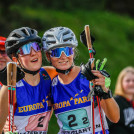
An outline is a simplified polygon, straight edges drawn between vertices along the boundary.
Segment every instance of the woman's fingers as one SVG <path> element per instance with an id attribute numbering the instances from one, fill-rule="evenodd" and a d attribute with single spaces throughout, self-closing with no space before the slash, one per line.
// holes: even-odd
<path id="1" fill-rule="evenodd" d="M 99 78 L 105 78 L 99 71 L 95 70 L 91 70 L 92 73 Z"/>
<path id="2" fill-rule="evenodd" d="M 99 85 L 103 87 L 105 87 L 105 78 L 100 72 L 96 70 L 92 70 L 92 72 L 96 77 L 97 75 L 98 79 L 94 79 L 94 83 L 95 85 Z"/>
<path id="3" fill-rule="evenodd" d="M 105 87 L 105 78 L 100 72 L 96 70 L 92 70 L 92 72 L 96 77 L 97 75 L 98 79 L 94 79 L 94 84 L 96 85 L 100 85 L 102 87 L 103 91 L 107 92 L 108 90 L 109 89 Z"/>

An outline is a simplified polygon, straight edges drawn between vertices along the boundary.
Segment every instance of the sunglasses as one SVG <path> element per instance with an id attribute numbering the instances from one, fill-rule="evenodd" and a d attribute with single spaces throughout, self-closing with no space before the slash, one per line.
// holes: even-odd
<path id="1" fill-rule="evenodd" d="M 57 48 L 50 51 L 50 56 L 53 57 L 60 58 L 60 57 L 63 51 L 64 53 L 67 57 L 68 57 L 74 53 L 73 48 L 71 47 L 63 47 L 61 48 Z"/>
<path id="2" fill-rule="evenodd" d="M 3 56 L 7 56 L 6 52 L 5 51 L 1 51 L 0 49 L 0 54 Z"/>
<path id="3" fill-rule="evenodd" d="M 20 48 L 19 49 L 17 52 L 18 55 L 19 53 L 21 57 L 22 56 L 30 54 L 31 50 L 32 47 L 36 52 L 41 51 L 41 47 L 39 43 L 35 42 L 31 42 L 29 43 L 24 45 Z"/>

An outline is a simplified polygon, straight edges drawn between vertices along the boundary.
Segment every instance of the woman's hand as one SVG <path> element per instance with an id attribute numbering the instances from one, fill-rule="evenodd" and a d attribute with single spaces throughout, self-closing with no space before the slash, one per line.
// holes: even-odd
<path id="1" fill-rule="evenodd" d="M 104 90 L 103 91 L 107 93 L 108 92 L 108 88 L 106 88 L 105 83 L 105 79 L 104 75 L 101 74 L 100 71 L 95 70 L 91 70 L 91 71 L 94 75 L 98 77 L 98 78 L 93 80 L 94 84 L 97 85 L 102 86 L 100 87 Z"/>

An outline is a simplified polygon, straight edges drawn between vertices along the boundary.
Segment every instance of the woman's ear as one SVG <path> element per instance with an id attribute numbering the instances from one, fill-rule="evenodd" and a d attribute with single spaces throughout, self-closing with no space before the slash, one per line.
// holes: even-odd
<path id="1" fill-rule="evenodd" d="M 49 62 L 50 62 L 50 53 L 46 52 L 46 57 Z"/>
<path id="2" fill-rule="evenodd" d="M 78 53 L 78 49 L 76 48 L 72 51 L 74 51 L 74 60 L 79 54 Z"/>

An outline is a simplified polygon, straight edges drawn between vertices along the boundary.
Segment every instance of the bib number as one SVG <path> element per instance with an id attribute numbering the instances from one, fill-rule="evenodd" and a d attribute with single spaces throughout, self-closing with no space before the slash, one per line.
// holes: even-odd
<path id="1" fill-rule="evenodd" d="M 43 117 L 40 117 L 38 121 L 40 122 L 38 124 L 37 127 L 43 127 L 43 121 L 45 117 L 46 116 L 41 116 Z"/>
<path id="2" fill-rule="evenodd" d="M 84 109 L 80 109 L 76 110 L 63 113 L 58 115 L 59 120 L 61 121 L 63 126 L 62 129 L 67 130 L 73 130 L 78 129 L 85 128 L 89 126 L 89 122 L 86 110 Z"/>

